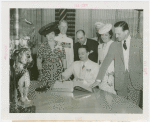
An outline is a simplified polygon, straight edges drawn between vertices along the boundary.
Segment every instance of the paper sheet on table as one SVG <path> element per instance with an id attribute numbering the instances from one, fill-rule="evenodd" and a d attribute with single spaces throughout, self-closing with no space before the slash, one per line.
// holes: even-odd
<path id="1" fill-rule="evenodd" d="M 73 81 L 63 81 L 65 82 L 56 81 L 52 89 L 52 91 L 57 91 L 60 92 L 58 91 L 65 92 L 73 92 Z"/>

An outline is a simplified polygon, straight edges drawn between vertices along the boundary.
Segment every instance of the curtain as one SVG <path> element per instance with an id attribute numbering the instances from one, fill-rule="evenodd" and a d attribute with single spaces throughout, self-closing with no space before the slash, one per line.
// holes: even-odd
<path id="1" fill-rule="evenodd" d="M 92 17 L 92 13 L 91 9 L 77 9 L 76 12 L 76 19 L 75 24 L 76 22 L 75 31 L 75 32 L 80 29 L 83 29 L 84 30 L 87 37 L 89 38 L 93 36 L 93 32 L 92 19 L 93 21 Z"/>
<path id="2" fill-rule="evenodd" d="M 132 37 L 136 37 L 137 32 L 138 20 L 138 11 L 137 11 L 133 9 L 77 9 L 76 12 L 76 26 L 75 30 L 77 31 L 79 29 L 84 29 L 85 32 L 88 38 L 91 38 L 96 36 L 95 31 L 95 25 L 93 25 L 97 22 L 110 23 L 113 25 L 118 21 L 126 21 L 128 23 L 130 31 L 130 33 Z M 143 14 L 141 11 L 140 22 L 140 34 L 142 38 L 143 36 Z M 113 27 L 113 31 L 114 33 L 114 29 Z"/>
<path id="3" fill-rule="evenodd" d="M 92 28 L 93 30 L 92 37 L 95 37 L 96 35 L 95 28 L 94 24 L 97 22 L 107 23 L 111 23 L 113 26 L 116 21 L 116 9 L 111 9 L 113 10 L 107 9 L 101 9 L 103 10 L 98 9 L 94 9 L 93 11 L 92 9 L 92 19 L 93 17 Z M 112 30 L 114 31 L 113 28 Z"/>
<path id="4" fill-rule="evenodd" d="M 130 34 L 132 37 L 136 37 L 137 32 L 138 20 L 138 11 L 134 10 L 117 10 L 118 12 L 116 14 L 116 18 L 117 16 L 116 21 L 116 22 L 119 21 L 126 21 L 127 22 L 129 26 Z"/>
<path id="5" fill-rule="evenodd" d="M 42 25 L 41 23 L 42 26 L 41 27 L 55 21 L 55 9 L 42 9 Z M 46 40 L 47 39 L 43 36 L 41 36 L 42 38 L 41 42 L 42 40 L 42 42 Z"/>

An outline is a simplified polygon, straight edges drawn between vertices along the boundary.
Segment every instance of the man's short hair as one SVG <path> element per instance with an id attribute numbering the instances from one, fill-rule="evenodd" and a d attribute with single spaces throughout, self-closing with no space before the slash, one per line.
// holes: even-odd
<path id="1" fill-rule="evenodd" d="M 116 23 L 115 23 L 114 27 L 116 28 L 117 27 L 122 27 L 122 29 L 123 31 L 128 30 L 129 30 L 128 24 L 124 21 L 120 21 Z"/>
<path id="2" fill-rule="evenodd" d="M 85 31 L 81 29 L 77 31 L 76 30 L 76 35 L 78 32 L 82 32 L 85 36 Z"/>
<path id="3" fill-rule="evenodd" d="M 62 23 L 66 23 L 68 26 L 68 22 L 65 20 L 61 20 L 60 22 L 59 20 L 59 25 Z"/>
<path id="4" fill-rule="evenodd" d="M 81 48 L 83 48 L 87 51 L 85 52 L 90 52 L 89 47 L 86 45 L 81 45 L 78 49 L 79 50 Z"/>

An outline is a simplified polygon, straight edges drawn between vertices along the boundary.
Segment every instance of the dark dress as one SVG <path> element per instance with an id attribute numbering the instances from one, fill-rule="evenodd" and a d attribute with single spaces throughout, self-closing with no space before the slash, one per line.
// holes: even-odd
<path id="1" fill-rule="evenodd" d="M 41 81 L 45 83 L 45 86 L 47 82 L 49 86 L 52 86 L 55 82 L 55 81 L 60 79 L 61 75 L 61 74 L 63 71 L 62 59 L 66 59 L 66 56 L 64 48 L 63 49 L 62 45 L 58 45 L 58 43 L 56 40 L 55 43 L 54 50 L 51 49 L 48 43 L 48 41 L 47 41 L 43 43 L 42 43 L 38 50 L 37 57 L 41 59 L 42 59 L 42 70 L 43 70 L 42 74 Z"/>

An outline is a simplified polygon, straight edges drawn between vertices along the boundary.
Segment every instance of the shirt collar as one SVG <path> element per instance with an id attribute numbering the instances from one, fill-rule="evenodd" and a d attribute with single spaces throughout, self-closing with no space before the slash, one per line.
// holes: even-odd
<path id="1" fill-rule="evenodd" d="M 126 43 L 130 42 L 131 38 L 130 34 L 125 40 L 126 40 Z M 122 42 L 123 45 L 124 41 L 124 39 Z"/>
<path id="2" fill-rule="evenodd" d="M 66 34 L 61 34 L 60 32 L 59 36 L 64 37 L 66 37 Z"/>
<path id="3" fill-rule="evenodd" d="M 88 63 L 89 59 L 85 62 L 81 61 L 83 65 L 84 63 L 85 67 L 87 63 Z"/>

